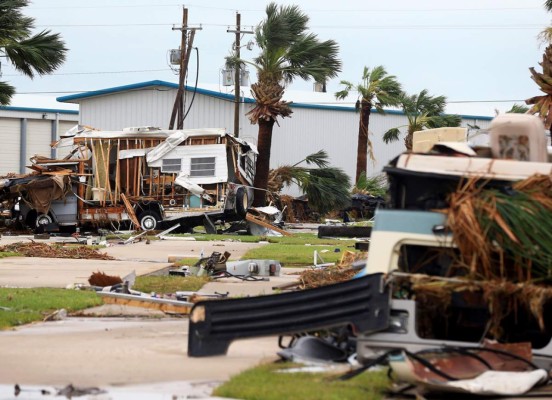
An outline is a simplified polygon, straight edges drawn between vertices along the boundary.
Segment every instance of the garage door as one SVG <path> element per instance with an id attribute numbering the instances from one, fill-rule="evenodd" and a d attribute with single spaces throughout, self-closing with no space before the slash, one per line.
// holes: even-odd
<path id="1" fill-rule="evenodd" d="M 10 118 L 0 118 L 0 139 L 1 143 L 0 148 L 0 175 L 4 175 L 11 172 L 19 173 L 20 136 L 20 119 Z"/>
<path id="2" fill-rule="evenodd" d="M 50 157 L 51 153 L 51 146 L 50 148 L 51 138 L 52 122 L 49 120 L 28 120 L 27 127 L 27 148 L 26 163 L 33 155 L 40 155 Z"/>

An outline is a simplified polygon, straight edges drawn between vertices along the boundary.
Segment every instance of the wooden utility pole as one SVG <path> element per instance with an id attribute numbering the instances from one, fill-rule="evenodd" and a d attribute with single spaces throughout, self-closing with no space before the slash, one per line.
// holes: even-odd
<path id="1" fill-rule="evenodd" d="M 240 100 L 240 81 L 241 63 L 234 66 L 235 70 L 234 87 L 235 94 L 234 99 L 235 106 L 234 113 L 234 136 L 239 138 L 239 124 L 240 116 L 239 112 Z M 240 46 L 241 34 L 252 34 L 254 31 L 249 31 L 241 30 L 241 15 L 237 11 L 236 16 L 236 29 L 228 29 L 227 32 L 234 33 L 236 37 L 235 42 L 235 55 L 236 59 L 240 60 Z"/>
<path id="2" fill-rule="evenodd" d="M 183 98 L 186 74 L 187 72 L 188 64 L 192 48 L 196 30 L 200 30 L 203 28 L 193 28 L 188 26 L 188 9 L 184 7 L 183 10 L 183 14 L 182 27 L 178 28 L 174 27 L 172 29 L 181 31 L 180 61 L 179 82 L 177 93 L 170 120 L 169 129 L 173 129 L 178 114 L 177 129 L 183 129 L 184 111 L 184 105 Z M 190 31 L 190 36 L 188 40 L 188 31 Z"/>

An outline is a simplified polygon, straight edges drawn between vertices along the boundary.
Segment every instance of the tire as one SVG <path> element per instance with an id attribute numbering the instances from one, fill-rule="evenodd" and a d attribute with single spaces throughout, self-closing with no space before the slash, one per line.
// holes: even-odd
<path id="1" fill-rule="evenodd" d="M 236 214 L 240 217 L 245 218 L 249 205 L 248 193 L 244 187 L 239 187 L 236 192 L 235 209 Z"/>
<path id="2" fill-rule="evenodd" d="M 39 214 L 36 218 L 36 219 L 35 223 L 36 227 L 40 227 L 41 225 L 45 225 L 50 224 L 53 222 L 53 218 L 48 214 Z"/>
<path id="3" fill-rule="evenodd" d="M 158 227 L 160 220 L 160 216 L 157 212 L 153 211 L 146 211 L 141 214 L 140 215 L 139 220 L 141 229 L 147 231 L 154 230 Z"/>

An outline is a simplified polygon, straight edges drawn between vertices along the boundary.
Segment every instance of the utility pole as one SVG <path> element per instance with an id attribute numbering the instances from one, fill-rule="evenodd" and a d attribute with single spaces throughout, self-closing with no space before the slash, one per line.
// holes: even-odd
<path id="1" fill-rule="evenodd" d="M 239 112 L 240 98 L 240 80 L 241 62 L 235 66 L 234 91 L 235 91 L 234 104 L 235 102 L 234 116 L 234 136 L 239 138 L 239 124 L 240 116 Z M 253 34 L 253 31 L 241 30 L 241 15 L 237 11 L 236 16 L 236 29 L 228 29 L 227 32 L 231 33 L 235 33 L 236 38 L 235 41 L 235 55 L 238 60 L 240 57 L 240 46 L 241 34 Z"/>
<path id="2" fill-rule="evenodd" d="M 183 98 L 185 81 L 188 65 L 196 30 L 201 30 L 202 28 L 193 28 L 188 26 L 188 9 L 184 7 L 183 10 L 183 14 L 182 27 L 178 28 L 173 26 L 172 30 L 181 30 L 180 62 L 179 83 L 175 101 L 172 112 L 169 127 L 169 129 L 173 129 L 178 114 L 177 129 L 183 129 L 184 111 L 184 105 Z M 190 31 L 190 36 L 188 40 L 188 31 Z"/>

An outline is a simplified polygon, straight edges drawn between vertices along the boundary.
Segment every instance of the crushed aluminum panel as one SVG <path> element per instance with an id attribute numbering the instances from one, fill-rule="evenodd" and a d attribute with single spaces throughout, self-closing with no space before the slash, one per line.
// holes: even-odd
<path id="1" fill-rule="evenodd" d="M 126 159 L 136 157 L 140 157 L 145 156 L 148 152 L 152 150 L 154 148 L 149 148 L 145 149 L 134 149 L 120 150 L 119 155 L 119 159 Z"/>
<path id="2" fill-rule="evenodd" d="M 185 141 L 188 137 L 188 135 L 182 131 L 178 131 L 171 135 L 158 145 L 149 152 L 148 153 L 146 159 L 148 164 L 150 165 L 156 161 L 162 159 L 165 155 L 169 153 L 181 143 Z"/>
<path id="3" fill-rule="evenodd" d="M 389 288 L 383 284 L 383 274 L 375 274 L 319 288 L 288 293 L 247 298 L 198 302 L 191 311 L 188 339 L 188 355 L 194 357 L 221 355 L 225 354 L 231 342 L 236 339 L 294 333 L 348 324 L 352 324 L 361 332 L 372 332 L 386 329 L 388 325 L 390 298 Z"/>

